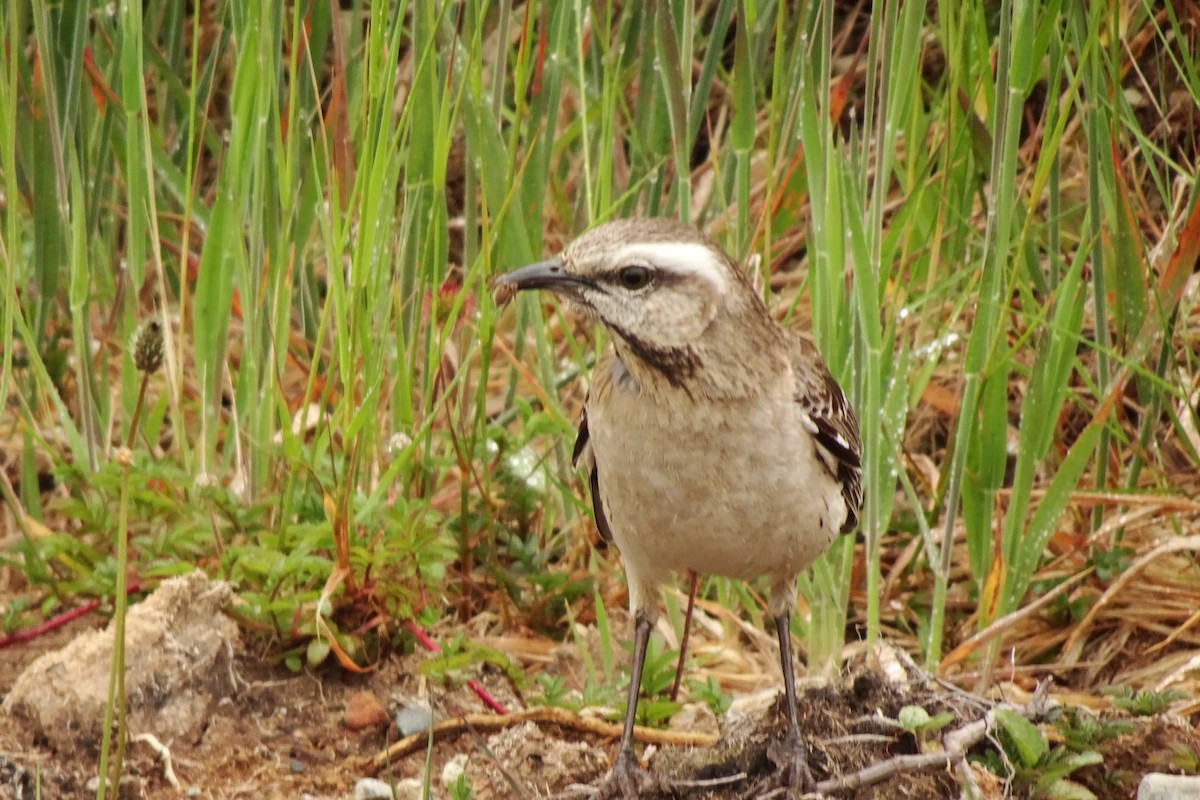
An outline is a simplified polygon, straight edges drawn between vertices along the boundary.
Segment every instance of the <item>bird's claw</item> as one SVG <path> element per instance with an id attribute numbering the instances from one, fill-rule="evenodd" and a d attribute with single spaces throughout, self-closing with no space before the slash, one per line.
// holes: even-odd
<path id="1" fill-rule="evenodd" d="M 597 800 L 637 800 L 656 787 L 656 782 L 651 774 L 641 769 L 635 755 L 629 750 L 620 750 L 611 773 L 601 787 Z"/>
<path id="2" fill-rule="evenodd" d="M 771 758 L 781 770 L 784 776 L 789 798 L 796 800 L 815 791 L 816 785 L 808 764 L 808 748 L 801 736 L 796 733 L 791 733 L 773 748 L 770 754 Z"/>

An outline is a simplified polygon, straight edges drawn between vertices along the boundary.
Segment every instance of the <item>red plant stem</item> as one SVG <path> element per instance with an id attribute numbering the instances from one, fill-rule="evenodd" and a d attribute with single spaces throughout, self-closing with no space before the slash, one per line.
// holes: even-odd
<path id="1" fill-rule="evenodd" d="M 0 638 L 0 649 L 35 639 L 69 623 L 74 620 L 87 614 L 99 607 L 102 602 L 98 599 L 94 599 L 76 608 L 58 615 L 46 621 L 26 630 L 17 632 L 6 637 Z M 140 584 L 133 582 L 127 588 L 127 594 L 140 590 Z"/>
<path id="2" fill-rule="evenodd" d="M 472 679 L 468 679 L 467 684 L 475 693 L 484 704 L 497 714 L 504 715 L 508 713 L 505 707 L 500 703 L 479 683 Z M 434 653 L 441 654 L 443 649 L 411 620 L 407 620 L 404 624 L 406 628 L 426 650 Z"/>

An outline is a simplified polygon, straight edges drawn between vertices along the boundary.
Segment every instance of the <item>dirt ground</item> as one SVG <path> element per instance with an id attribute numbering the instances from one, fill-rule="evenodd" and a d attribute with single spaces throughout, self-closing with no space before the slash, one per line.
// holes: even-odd
<path id="1" fill-rule="evenodd" d="M 351 798 L 360 779 L 373 777 L 397 783 L 397 797 L 420 797 L 419 787 L 427 781 L 434 797 L 448 797 L 459 772 L 478 800 L 514 797 L 586 797 L 603 779 L 615 750 L 615 726 L 558 709 L 529 709 L 501 718 L 488 712 L 469 689 L 436 686 L 415 669 L 425 655 L 391 656 L 369 674 L 353 675 L 335 667 L 298 675 L 272 665 L 269 655 L 238 645 L 209 648 L 216 658 L 193 675 L 147 677 L 155 691 L 130 690 L 132 734 L 171 730 L 171 736 L 155 733 L 169 751 L 178 789 L 166 778 L 161 756 L 145 741 L 130 742 L 121 798 Z M 963 780 L 973 781 L 983 797 L 1030 796 L 1028 787 L 1006 785 L 978 766 L 949 767 L 939 749 L 954 740 L 969 754 L 990 747 L 984 723 L 994 705 L 911 672 L 900 677 L 858 666 L 833 683 L 805 687 L 801 699 L 802 726 L 809 741 L 814 778 L 831 798 L 956 798 Z M 656 746 L 648 767 L 662 787 L 646 797 L 722 798 L 783 797 L 772 758 L 783 720 L 773 693 L 740 698 L 721 722 L 721 740 L 713 746 Z M 71 719 L 69 702 L 64 717 L 53 717 L 50 730 L 18 713 L 0 712 L 0 799 L 95 797 L 98 745 L 96 718 Z M 1193 722 L 1164 719 L 1132 720 L 1132 731 L 1099 745 L 1105 763 L 1072 774 L 1100 798 L 1130 798 L 1145 771 L 1170 771 L 1182 753 L 1200 754 L 1200 736 Z M 15 699 L 19 675 L 39 656 L 92 636 L 93 617 L 23 645 L 0 649 L 0 695 Z M 954 721 L 922 743 L 892 722 L 905 705 L 919 705 L 931 714 L 949 710 Z M 432 707 L 437 725 L 431 750 L 425 732 L 402 742 L 391 720 L 399 709 Z M 52 688 L 66 670 L 90 668 L 93 678 L 68 677 L 67 681 L 103 680 L 108 664 L 74 664 L 86 659 L 66 650 L 67 658 L 35 682 L 59 695 L 77 687 Z M 503 674 L 481 668 L 476 678 L 509 709 L 522 709 L 521 701 Z M 706 729 L 702 713 L 699 720 L 682 721 L 662 736 L 684 739 Z M 127 657 L 131 673 L 160 648 L 143 640 Z M 186 624 L 168 618 L 173 637 L 186 637 Z M 1053 743 L 1053 724 L 1042 726 Z"/>

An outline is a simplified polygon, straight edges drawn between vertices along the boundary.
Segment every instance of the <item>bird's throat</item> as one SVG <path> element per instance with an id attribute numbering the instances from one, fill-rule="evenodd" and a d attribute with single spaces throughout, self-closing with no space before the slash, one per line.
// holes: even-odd
<path id="1" fill-rule="evenodd" d="M 668 347 L 657 346 L 644 341 L 622 330 L 613 328 L 614 342 L 618 357 L 629 374 L 638 385 L 647 388 L 661 382 L 677 390 L 686 390 L 694 381 L 701 366 L 700 359 L 692 346 Z"/>

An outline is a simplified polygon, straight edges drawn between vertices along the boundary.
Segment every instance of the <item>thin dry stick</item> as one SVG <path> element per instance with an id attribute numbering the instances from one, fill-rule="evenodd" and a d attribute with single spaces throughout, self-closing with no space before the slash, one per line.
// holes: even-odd
<path id="1" fill-rule="evenodd" d="M 1146 655 L 1151 654 L 1170 645 L 1191 628 L 1200 623 L 1200 609 L 1197 609 L 1185 622 L 1169 634 L 1166 639 L 1146 649 Z"/>
<path id="2" fill-rule="evenodd" d="M 1071 494 L 1071 502 L 1078 505 L 1083 503 L 1116 506 L 1127 506 L 1131 507 L 1144 506 L 1152 507 L 1159 512 L 1200 511 L 1200 502 L 1183 497 L 1112 492 L 1076 491 Z M 1032 499 L 1042 499 L 1048 492 L 1044 489 L 1031 489 L 1028 496 Z M 1012 494 L 1012 489 L 997 489 L 997 495 L 1004 497 Z"/>
<path id="3" fill-rule="evenodd" d="M 1094 568 L 1088 568 L 1068 578 L 1052 590 L 1031 603 L 995 621 L 985 629 L 966 640 L 945 657 L 938 668 L 939 675 L 944 675 L 948 668 L 962 661 L 979 647 L 1014 627 L 1020 621 L 1039 612 L 1040 610 L 1094 571 Z"/>
<path id="4" fill-rule="evenodd" d="M 184 788 L 174 771 L 171 750 L 152 734 L 148 733 L 142 733 L 133 737 L 132 741 L 136 743 L 144 743 L 158 755 L 163 765 L 163 776 L 177 792 L 183 792 Z"/>
<path id="5" fill-rule="evenodd" d="M 1070 664 L 1078 661 L 1082 648 L 1084 637 L 1094 623 L 1099 612 L 1107 605 L 1135 578 L 1154 560 L 1162 555 L 1185 550 L 1200 551 L 1200 534 L 1184 537 L 1172 537 L 1153 548 L 1127 568 L 1101 596 L 1089 610 L 1085 617 L 1074 629 L 1062 648 L 1064 662 Z"/>
<path id="6" fill-rule="evenodd" d="M 998 709 L 1003 708 L 1013 711 L 1030 720 L 1043 715 L 1045 708 L 1044 699 L 1039 691 L 1027 706 L 1017 707 L 1007 705 L 995 707 L 988 711 L 983 718 L 948 732 L 943 739 L 943 752 L 899 756 L 872 764 L 856 772 L 817 783 L 816 792 L 825 794 L 850 790 L 879 783 L 895 775 L 944 767 L 961 765 L 969 749 L 988 735 L 996 727 L 995 716 Z"/>
<path id="7" fill-rule="evenodd" d="M 611 739 L 619 738 L 622 731 L 621 725 L 600 720 L 583 718 L 565 709 L 557 708 L 542 708 L 513 712 L 505 715 L 472 714 L 446 720 L 433 726 L 432 737 L 434 741 L 462 734 L 471 729 L 486 731 L 502 730 L 528 721 L 558 726 Z M 643 743 L 694 747 L 709 746 L 715 743 L 717 736 L 692 732 L 666 731 L 636 726 L 635 738 Z M 373 757 L 365 766 L 373 775 L 389 763 L 424 749 L 430 743 L 431 731 L 425 730 L 401 739 Z"/>

